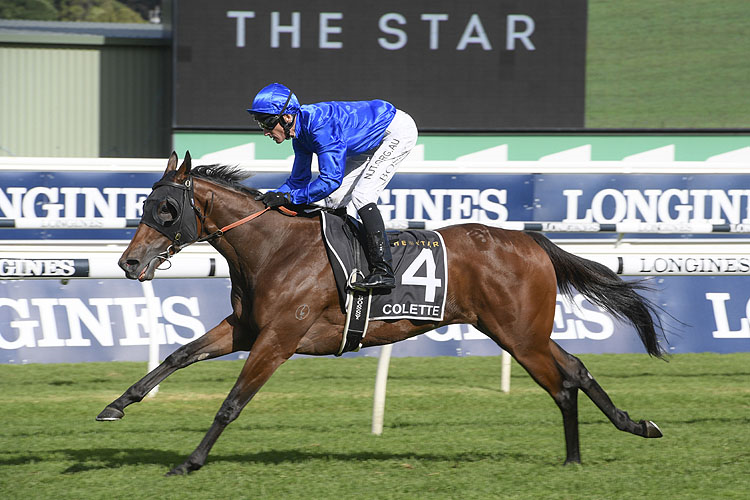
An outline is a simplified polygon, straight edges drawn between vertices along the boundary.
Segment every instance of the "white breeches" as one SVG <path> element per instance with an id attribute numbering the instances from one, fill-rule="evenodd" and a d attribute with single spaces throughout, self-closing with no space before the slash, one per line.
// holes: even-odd
<path id="1" fill-rule="evenodd" d="M 376 149 L 365 153 L 347 158 L 344 177 L 341 186 L 320 202 L 329 208 L 339 208 L 346 207 L 349 215 L 355 217 L 358 210 L 369 203 L 377 203 L 378 198 L 396 172 L 399 165 L 407 156 L 416 144 L 418 133 L 414 120 L 405 112 L 397 110 L 394 118 L 387 128 L 382 142 Z"/>

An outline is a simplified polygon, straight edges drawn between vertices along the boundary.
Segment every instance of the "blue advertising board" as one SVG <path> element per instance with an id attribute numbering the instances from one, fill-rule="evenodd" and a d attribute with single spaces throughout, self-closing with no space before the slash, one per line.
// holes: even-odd
<path id="1" fill-rule="evenodd" d="M 465 220 L 484 221 L 556 221 L 613 223 L 638 221 L 651 223 L 662 222 L 749 224 L 750 220 L 750 188 L 750 174 L 661 174 L 657 175 L 635 174 L 434 174 L 399 173 L 381 194 L 379 205 L 385 219 Z M 153 173 L 34 173 L 0 172 L 0 218 L 39 217 L 113 217 L 140 218 L 142 204 L 152 185 L 161 176 Z M 0 239 L 130 239 L 133 230 L 50 230 L 0 230 Z M 258 173 L 247 182 L 256 188 L 273 188 L 283 183 L 287 175 L 280 173 Z"/>
<path id="2" fill-rule="evenodd" d="M 0 300 L 0 363 L 29 363 L 115 361 L 145 361 L 148 356 L 150 330 L 148 300 L 140 282 L 111 280 L 71 280 L 66 284 L 50 280 L 0 281 L 4 292 Z M 750 294 L 745 277 L 661 277 L 656 284 L 658 291 L 648 295 L 666 311 L 660 315 L 667 330 L 667 351 L 671 353 L 700 352 L 750 352 Z M 217 324 L 231 312 L 228 279 L 158 279 L 153 282 L 158 322 L 156 333 L 162 359 L 182 345 L 198 337 Z M 604 353 L 645 352 L 634 329 L 614 319 L 576 294 L 572 302 L 559 296 L 552 338 L 571 353 Z M 395 356 L 480 355 L 498 355 L 500 351 L 496 344 L 468 325 L 451 325 L 402 342 L 394 350 Z M 344 356 L 377 356 L 378 349 L 365 349 L 358 353 L 349 353 Z M 227 357 L 233 359 L 244 356 L 240 353 Z"/>
<path id="3" fill-rule="evenodd" d="M 750 181 L 750 175 L 672 174 L 645 175 L 603 174 L 426 174 L 400 173 L 381 195 L 381 209 L 386 219 L 506 221 L 673 222 L 750 223 Z M 0 363 L 146 360 L 148 350 L 148 313 L 142 284 L 121 279 L 93 280 L 67 281 L 3 280 L 0 301 Z M 159 173 L 38 172 L 0 172 L 0 218 L 109 217 L 139 218 L 142 205 Z M 650 298 L 664 308 L 663 321 L 668 328 L 669 352 L 750 352 L 750 293 L 746 276 L 671 276 L 652 279 L 657 289 Z M 208 330 L 230 313 L 228 279 L 157 279 L 152 283 L 158 302 L 158 335 L 162 357 Z M 644 352 L 636 333 L 576 295 L 572 304 L 560 298 L 552 338 L 572 353 Z M 451 325 L 399 344 L 393 353 L 398 356 L 467 355 L 496 355 L 500 349 L 467 325 Z M 0 240 L 129 240 L 135 230 L 89 230 L 73 229 L 25 230 L 0 228 Z M 287 174 L 266 172 L 255 175 L 247 183 L 259 188 L 277 187 Z M 366 350 L 348 356 L 377 354 L 377 350 Z"/>

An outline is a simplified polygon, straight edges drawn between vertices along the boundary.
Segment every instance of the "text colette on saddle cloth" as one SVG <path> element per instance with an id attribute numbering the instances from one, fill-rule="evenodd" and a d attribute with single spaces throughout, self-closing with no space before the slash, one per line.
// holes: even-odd
<path id="1" fill-rule="evenodd" d="M 417 230 L 408 230 L 400 232 L 388 232 L 390 242 L 397 287 L 389 293 L 373 293 L 369 318 L 374 320 L 405 319 L 439 321 L 443 319 L 447 286 L 447 262 L 445 245 L 441 235 L 435 231 Z M 346 287 L 353 270 L 357 269 L 365 275 L 369 272 L 363 246 L 358 239 L 357 222 L 352 219 L 346 220 L 335 215 L 323 212 L 321 218 L 323 238 L 336 281 L 343 311 L 346 300 Z M 355 250 L 359 255 L 355 257 Z"/>

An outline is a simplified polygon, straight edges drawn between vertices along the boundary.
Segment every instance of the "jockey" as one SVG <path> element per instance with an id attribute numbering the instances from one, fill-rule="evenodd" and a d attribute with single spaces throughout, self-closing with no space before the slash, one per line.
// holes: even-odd
<path id="1" fill-rule="evenodd" d="M 267 207 L 275 207 L 290 202 L 296 204 L 318 204 L 332 209 L 345 208 L 350 216 L 359 216 L 365 231 L 370 274 L 363 280 L 353 284 L 358 287 L 372 289 L 390 289 L 395 287 L 391 253 L 382 216 L 376 204 L 381 193 L 394 175 L 398 167 L 416 144 L 418 132 L 415 123 L 409 115 L 383 100 L 344 102 L 333 101 L 302 105 L 292 91 L 280 83 L 274 83 L 262 89 L 255 97 L 248 111 L 259 124 L 264 134 L 279 144 L 291 138 L 295 157 L 291 173 L 285 183 L 277 189 L 264 194 L 261 198 Z M 317 155 L 319 175 L 312 180 L 311 165 L 313 152 Z"/>

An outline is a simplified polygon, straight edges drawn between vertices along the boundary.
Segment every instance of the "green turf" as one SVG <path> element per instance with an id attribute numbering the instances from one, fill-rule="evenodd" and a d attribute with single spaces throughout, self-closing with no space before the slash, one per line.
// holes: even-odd
<path id="1" fill-rule="evenodd" d="M 552 400 L 515 364 L 510 395 L 499 392 L 500 358 L 396 358 L 392 363 L 388 389 L 385 432 L 380 438 L 369 434 L 376 359 L 296 359 L 285 364 L 218 441 L 204 468 L 188 477 L 162 477 L 169 468 L 182 462 L 199 442 L 240 369 L 241 361 L 204 362 L 175 374 L 163 384 L 157 397 L 129 407 L 122 422 L 95 422 L 98 412 L 145 372 L 143 363 L 33 365 L 0 365 L 0 498 L 96 499 L 101 498 L 336 498 L 475 498 L 666 499 L 747 498 L 747 473 L 750 463 L 750 353 L 726 355 L 675 355 L 668 364 L 642 355 L 588 355 L 581 358 L 618 405 L 637 419 L 649 418 L 661 425 L 665 438 L 648 440 L 617 431 L 583 395 L 580 406 L 582 466 L 563 467 L 564 449 L 561 418 Z"/>
<path id="2" fill-rule="evenodd" d="M 708 0 L 626 0 L 590 0 L 587 51 L 586 128 L 683 128 L 750 127 L 750 26 L 747 21 L 750 16 L 750 3 L 746 0 L 723 0 L 719 2 Z"/>

